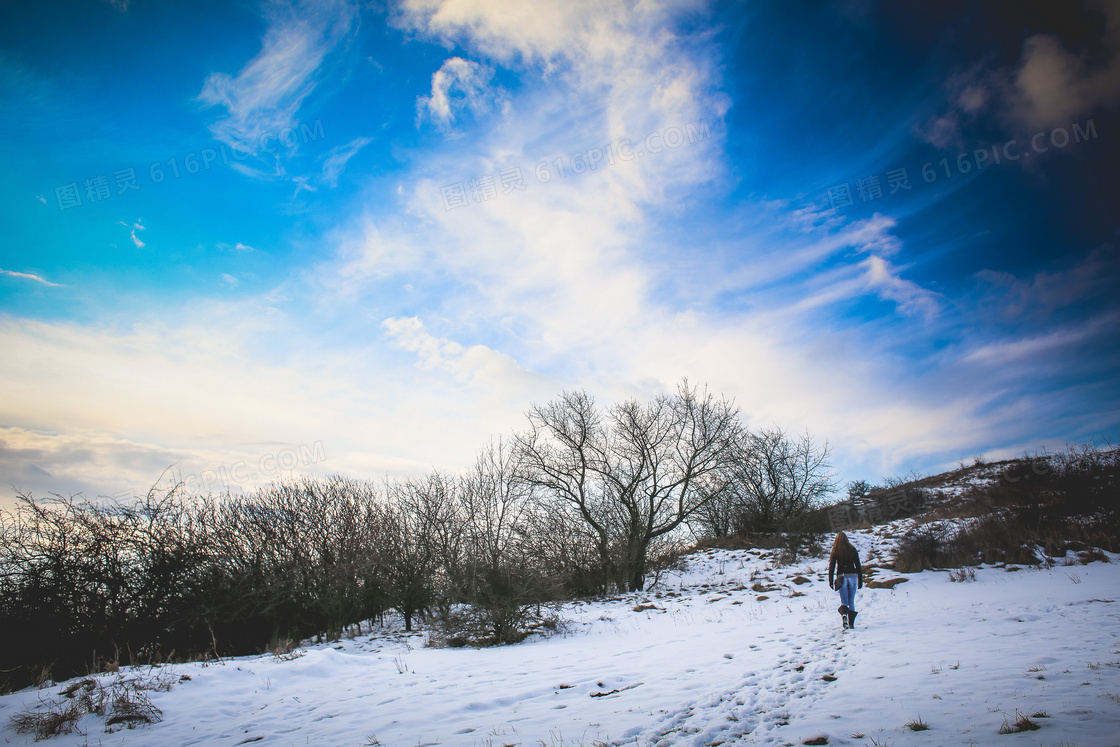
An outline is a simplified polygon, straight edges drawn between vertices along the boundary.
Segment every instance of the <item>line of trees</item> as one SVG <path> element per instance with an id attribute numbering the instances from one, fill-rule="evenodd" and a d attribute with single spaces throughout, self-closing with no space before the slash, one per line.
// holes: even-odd
<path id="1" fill-rule="evenodd" d="M 337 635 L 348 625 L 397 611 L 409 630 L 424 613 L 459 622 L 470 632 L 462 641 L 503 643 L 520 640 L 547 602 L 608 592 L 642 590 L 661 556 L 686 537 L 788 529 L 832 488 L 827 447 L 817 448 L 807 436 L 792 439 L 776 429 L 749 431 L 733 403 L 682 382 L 675 393 L 601 407 L 584 391 L 567 392 L 530 410 L 525 432 L 486 445 L 470 468 L 459 475 L 434 471 L 420 477 L 381 483 L 334 477 L 275 483 L 247 495 L 191 498 L 178 489 L 155 492 L 132 504 L 20 495 L 15 509 L 0 512 L 0 626 L 10 642 L 0 660 L 0 685 L 17 688 L 44 676 L 47 666 L 57 679 L 98 669 L 107 662 L 140 663 L 164 659 L 260 652 L 282 640 Z"/>

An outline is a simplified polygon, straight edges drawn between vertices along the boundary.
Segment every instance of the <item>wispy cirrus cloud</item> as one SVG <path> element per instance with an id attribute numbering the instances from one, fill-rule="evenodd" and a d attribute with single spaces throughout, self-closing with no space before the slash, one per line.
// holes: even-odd
<path id="1" fill-rule="evenodd" d="M 351 158 L 372 141 L 371 137 L 359 137 L 342 146 L 335 147 L 325 156 L 322 171 L 322 181 L 326 182 L 332 188 L 337 186 L 339 178 Z"/>
<path id="2" fill-rule="evenodd" d="M 8 270 L 0 269 L 0 273 L 7 276 L 22 279 L 29 280 L 51 287 L 63 287 L 62 284 L 55 283 L 48 281 L 39 275 Z"/>
<path id="3" fill-rule="evenodd" d="M 877 256 L 871 256 L 862 263 L 866 272 L 865 277 L 867 285 L 882 298 L 896 303 L 901 313 L 911 315 L 920 315 L 928 319 L 937 315 L 939 308 L 936 294 L 912 281 L 902 278 L 898 268 L 884 258 Z"/>
<path id="4" fill-rule="evenodd" d="M 224 107 L 226 115 L 211 125 L 212 136 L 228 144 L 248 143 L 254 146 L 266 135 L 277 136 L 280 130 L 296 125 L 299 109 L 319 83 L 317 76 L 327 56 L 348 37 L 358 18 L 358 5 L 350 0 L 293 0 L 266 3 L 264 13 L 268 24 L 259 53 L 235 75 L 222 72 L 211 73 L 197 99 L 208 107 Z"/>
<path id="5" fill-rule="evenodd" d="M 1110 313 L 1075 325 L 1063 325 L 1051 332 L 1014 339 L 1005 339 L 977 347 L 962 358 L 964 362 L 985 364 L 997 368 L 1029 362 L 1044 364 L 1052 361 L 1058 356 L 1089 342 L 1104 342 L 1115 336 L 1120 323 L 1120 314 Z"/>
<path id="6" fill-rule="evenodd" d="M 143 248 L 147 244 L 137 236 L 137 232 L 146 230 L 146 228 L 143 224 L 143 219 L 138 219 L 138 221 L 131 225 L 123 221 L 117 221 L 118 225 L 124 226 L 130 230 L 130 237 L 136 248 Z"/>
<path id="7" fill-rule="evenodd" d="M 254 247 L 240 242 L 236 242 L 233 244 L 226 242 L 218 242 L 217 248 L 224 251 L 247 252 L 252 252 L 256 251 Z"/>

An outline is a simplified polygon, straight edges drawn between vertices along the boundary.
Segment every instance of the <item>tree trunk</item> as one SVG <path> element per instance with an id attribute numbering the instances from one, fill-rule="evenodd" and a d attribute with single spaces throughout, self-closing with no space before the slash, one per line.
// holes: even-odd
<path id="1" fill-rule="evenodd" d="M 625 566 L 626 570 L 630 577 L 626 579 L 630 591 L 643 591 L 645 586 L 645 571 L 647 563 L 648 541 L 644 542 L 639 539 L 631 541 Z"/>

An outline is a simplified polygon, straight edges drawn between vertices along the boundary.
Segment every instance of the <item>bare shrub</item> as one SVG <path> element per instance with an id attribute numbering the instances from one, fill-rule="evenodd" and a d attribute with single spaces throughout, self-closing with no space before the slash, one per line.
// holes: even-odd
<path id="1" fill-rule="evenodd" d="M 162 711 L 151 703 L 150 699 L 141 689 L 128 686 L 122 683 L 115 683 L 109 690 L 108 704 L 103 705 L 106 731 L 111 733 L 121 726 L 131 729 L 139 725 L 155 723 L 162 720 Z"/>
<path id="2" fill-rule="evenodd" d="M 1036 565 L 1041 562 L 1037 533 L 1025 526 L 1015 514 L 1002 512 L 988 515 L 954 531 L 948 525 L 941 523 L 927 523 L 915 528 L 902 537 L 896 544 L 892 564 L 895 570 L 907 573 L 940 568 L 954 568 L 996 563 Z M 973 580 L 966 577 L 952 580 Z"/>
<path id="3" fill-rule="evenodd" d="M 1003 470 L 999 481 L 986 492 L 985 498 L 994 507 L 1007 509 L 1016 515 L 1022 524 L 1052 542 L 1047 548 L 1048 554 L 1057 549 L 1054 545 L 1065 539 L 1077 540 L 1114 551 L 1120 548 L 1116 538 L 1120 531 L 1120 514 L 1115 496 L 1120 483 L 1120 450 L 1107 443 L 1102 446 L 1092 443 L 1067 446 L 1065 450 L 1053 454 L 1043 453 L 1028 456 Z"/>
<path id="4" fill-rule="evenodd" d="M 30 710 L 19 712 L 10 717 L 10 723 L 16 732 L 22 734 L 32 734 L 37 741 L 60 735 L 72 733 L 76 728 L 77 722 L 87 713 L 78 703 L 65 701 L 47 700 L 40 703 L 39 710 Z"/>
<path id="5" fill-rule="evenodd" d="M 10 720 L 15 732 L 33 734 L 37 741 L 77 730 L 77 722 L 87 715 L 95 715 L 104 719 L 106 732 L 112 733 L 122 728 L 132 729 L 139 725 L 162 721 L 162 711 L 152 703 L 145 691 L 168 691 L 177 680 L 172 672 L 163 670 L 154 670 L 144 675 L 130 676 L 116 675 L 107 682 L 101 678 L 89 677 L 72 683 L 60 689 L 56 695 L 40 699 L 38 704 L 13 715 Z"/>
<path id="6" fill-rule="evenodd" d="M 911 530 L 896 543 L 892 564 L 894 569 L 904 573 L 913 573 L 941 566 L 946 546 L 948 535 L 944 526 L 937 524 L 925 524 Z"/>
<path id="7" fill-rule="evenodd" d="M 511 607 L 500 610 L 463 604 L 454 606 L 429 620 L 432 630 L 427 645 L 434 647 L 484 647 L 519 643 L 534 633 L 549 635 L 563 626 L 554 606 L 548 605 L 526 605 L 515 608 Z"/>
<path id="8" fill-rule="evenodd" d="M 957 569 L 949 572 L 948 577 L 950 582 L 962 582 L 960 583 L 975 581 L 975 573 L 973 569 L 968 567 Z"/>
<path id="9" fill-rule="evenodd" d="M 1025 526 L 1017 515 L 1005 513 L 996 513 L 984 517 L 958 532 L 949 544 L 948 557 L 943 560 L 943 566 L 986 563 L 1000 563 L 1034 565 L 1040 562 L 1037 546 L 1038 533 Z"/>
<path id="10" fill-rule="evenodd" d="M 301 657 L 306 654 L 305 650 L 299 647 L 298 643 L 292 637 L 276 635 L 267 648 L 266 651 L 278 660 L 283 661 L 291 661 Z"/>

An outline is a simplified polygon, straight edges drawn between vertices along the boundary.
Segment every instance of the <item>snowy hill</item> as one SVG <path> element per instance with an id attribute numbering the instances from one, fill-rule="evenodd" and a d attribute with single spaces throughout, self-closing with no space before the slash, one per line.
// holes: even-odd
<path id="1" fill-rule="evenodd" d="M 511 646 L 481 649 L 425 647 L 425 633 L 406 634 L 390 627 L 330 644 L 307 646 L 299 658 L 251 657 L 100 675 L 103 684 L 119 678 L 160 677 L 171 689 L 146 693 L 163 715 L 160 723 L 106 733 L 104 719 L 88 715 L 77 724 L 82 731 L 52 739 L 60 745 L 369 745 L 590 745 L 842 744 L 861 745 L 1117 745 L 1120 736 L 1120 556 L 1082 566 L 1072 554 L 1049 569 L 981 566 L 972 581 L 954 583 L 940 570 L 909 574 L 904 583 L 860 591 L 858 629 L 841 631 L 837 595 L 826 586 L 827 559 L 817 558 L 778 568 L 770 550 L 710 550 L 688 557 L 685 569 L 665 573 L 651 591 L 563 606 L 560 632 Z M 848 533 L 876 582 L 900 577 L 884 567 L 893 543 L 912 519 Z M 0 696 L 0 715 L 5 743 L 29 744 L 33 737 L 15 732 L 8 718 L 24 709 L 44 708 L 60 687 Z M 1001 735 L 1024 715 L 1037 731 Z"/>

